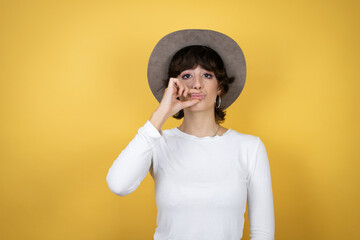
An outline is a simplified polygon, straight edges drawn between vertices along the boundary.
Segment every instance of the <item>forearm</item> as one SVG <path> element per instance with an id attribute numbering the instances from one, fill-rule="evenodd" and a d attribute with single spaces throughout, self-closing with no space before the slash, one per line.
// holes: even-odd
<path id="1" fill-rule="evenodd" d="M 149 120 L 161 134 L 161 128 L 166 121 L 169 117 L 169 116 L 165 111 L 160 108 L 157 108 L 152 114 L 151 118 Z"/>
<path id="2" fill-rule="evenodd" d="M 106 179 L 109 187 L 112 192 L 120 196 L 124 196 L 134 191 L 145 177 L 151 166 L 153 152 L 153 148 L 157 140 L 161 138 L 161 135 L 151 123 L 150 121 L 147 121 L 145 125 L 139 129 L 137 134 L 120 154 L 109 169 Z"/>

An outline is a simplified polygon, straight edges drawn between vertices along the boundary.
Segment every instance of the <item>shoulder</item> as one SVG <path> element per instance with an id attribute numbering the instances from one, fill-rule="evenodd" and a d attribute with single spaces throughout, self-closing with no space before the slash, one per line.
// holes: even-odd
<path id="1" fill-rule="evenodd" d="M 232 133 L 233 140 L 237 140 L 236 141 L 246 145 L 250 147 L 256 147 L 257 143 L 258 145 L 259 141 L 261 141 L 259 136 L 254 135 L 237 131 L 238 130 L 231 129 Z"/>

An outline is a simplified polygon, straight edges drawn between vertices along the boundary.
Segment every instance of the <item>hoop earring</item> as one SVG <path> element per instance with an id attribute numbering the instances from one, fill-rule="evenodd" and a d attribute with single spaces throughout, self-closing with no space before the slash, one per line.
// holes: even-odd
<path id="1" fill-rule="evenodd" d="M 221 98 L 218 94 L 219 100 L 219 102 L 218 106 L 216 106 L 214 107 L 219 108 L 221 104 Z M 215 102 L 216 104 L 216 101 Z"/>

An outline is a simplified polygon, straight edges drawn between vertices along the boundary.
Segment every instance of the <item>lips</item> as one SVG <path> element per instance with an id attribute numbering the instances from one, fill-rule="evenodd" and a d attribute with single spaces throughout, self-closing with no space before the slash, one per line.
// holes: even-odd
<path id="1" fill-rule="evenodd" d="M 193 99 L 204 99 L 205 97 L 205 95 L 203 94 L 190 94 L 190 97 Z"/>

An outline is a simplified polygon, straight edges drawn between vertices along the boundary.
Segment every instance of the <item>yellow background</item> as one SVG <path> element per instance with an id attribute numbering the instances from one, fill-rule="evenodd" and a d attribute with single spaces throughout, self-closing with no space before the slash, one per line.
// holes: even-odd
<path id="1" fill-rule="evenodd" d="M 360 121 L 359 117 L 360 7 L 356 1 L 105 1 L 0 1 L 1 154 L 0 177 L 0 239 L 77 239 L 96 240 L 101 239 L 148 240 L 153 238 L 156 221 L 156 210 L 153 181 L 149 173 L 136 191 L 124 197 L 117 196 L 109 190 L 105 178 L 111 164 L 150 116 L 158 105 L 147 84 L 147 61 L 156 42 L 167 33 L 186 28 L 200 28 L 217 30 L 231 36 L 243 49 L 247 63 L 247 81 L 240 97 L 227 111 L 227 117 L 223 126 L 260 137 L 266 146 L 271 167 L 276 221 L 275 239 L 280 240 L 356 239 L 360 235 L 359 220 Z M 162 129 L 178 126 L 181 122 L 170 118 Z M 246 217 L 243 239 L 249 239 L 248 222 Z"/>

